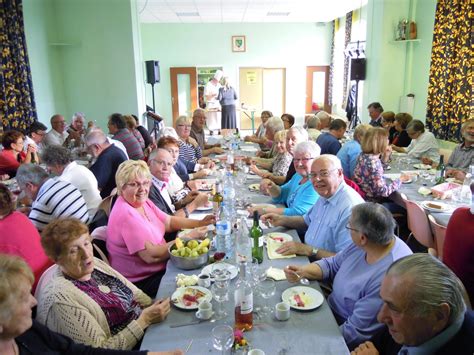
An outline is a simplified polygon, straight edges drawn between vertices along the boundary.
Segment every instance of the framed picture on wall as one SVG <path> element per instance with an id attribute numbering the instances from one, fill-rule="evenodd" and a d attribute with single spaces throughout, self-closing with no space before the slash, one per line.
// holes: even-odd
<path id="1" fill-rule="evenodd" d="M 240 36 L 232 36 L 232 51 L 235 52 L 245 52 L 246 50 L 246 37 L 242 35 L 238 35 Z"/>

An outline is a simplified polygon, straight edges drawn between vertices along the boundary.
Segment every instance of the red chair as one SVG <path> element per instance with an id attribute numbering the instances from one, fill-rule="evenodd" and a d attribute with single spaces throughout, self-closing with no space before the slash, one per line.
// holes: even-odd
<path id="1" fill-rule="evenodd" d="M 402 199 L 405 203 L 407 212 L 408 228 L 410 229 L 411 233 L 407 241 L 412 236 L 421 244 L 427 248 L 435 248 L 435 244 L 432 233 L 429 221 L 427 215 L 422 207 L 417 204 L 416 202 L 408 200 L 406 194 L 401 194 Z"/>
<path id="2" fill-rule="evenodd" d="M 355 182 L 348 178 L 344 176 L 344 180 L 347 185 L 351 187 L 365 200 L 365 194 Z"/>
<path id="3" fill-rule="evenodd" d="M 433 234 L 434 234 L 435 244 L 437 252 L 437 256 L 442 262 L 443 258 L 443 250 L 445 238 L 446 231 L 446 227 L 438 223 L 432 215 L 428 215 L 428 217 L 431 227 Z"/>

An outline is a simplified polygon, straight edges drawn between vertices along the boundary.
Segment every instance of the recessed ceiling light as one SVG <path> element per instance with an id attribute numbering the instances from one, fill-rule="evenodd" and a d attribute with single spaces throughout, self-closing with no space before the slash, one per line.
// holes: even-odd
<path id="1" fill-rule="evenodd" d="M 269 12 L 268 11 L 267 16 L 289 16 L 290 12 Z"/>
<path id="2" fill-rule="evenodd" d="M 199 12 L 177 12 L 176 15 L 180 17 L 197 17 L 199 16 Z"/>

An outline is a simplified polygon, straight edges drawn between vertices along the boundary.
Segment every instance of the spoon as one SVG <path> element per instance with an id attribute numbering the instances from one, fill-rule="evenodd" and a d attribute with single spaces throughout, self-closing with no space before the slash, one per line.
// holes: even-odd
<path id="1" fill-rule="evenodd" d="M 299 279 L 300 284 L 304 285 L 306 286 L 310 284 L 310 281 L 306 278 L 301 277 L 298 273 L 295 272 L 295 274 Z"/>

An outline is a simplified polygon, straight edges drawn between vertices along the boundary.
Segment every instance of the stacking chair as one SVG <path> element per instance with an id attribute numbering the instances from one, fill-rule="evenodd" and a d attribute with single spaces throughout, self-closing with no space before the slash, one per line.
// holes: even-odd
<path id="1" fill-rule="evenodd" d="M 443 258 L 443 251 L 444 243 L 445 239 L 446 227 L 437 223 L 435 219 L 432 215 L 428 215 L 429 220 L 434 237 L 435 241 L 435 247 L 437 251 L 437 256 L 442 262 Z"/>
<path id="2" fill-rule="evenodd" d="M 422 207 L 415 202 L 408 200 L 405 194 L 401 194 L 402 199 L 405 203 L 407 212 L 408 228 L 410 229 L 411 233 L 407 241 L 408 241 L 412 235 L 418 242 L 427 248 L 435 248 L 435 244 L 432 233 L 429 221 L 427 215 Z"/>

